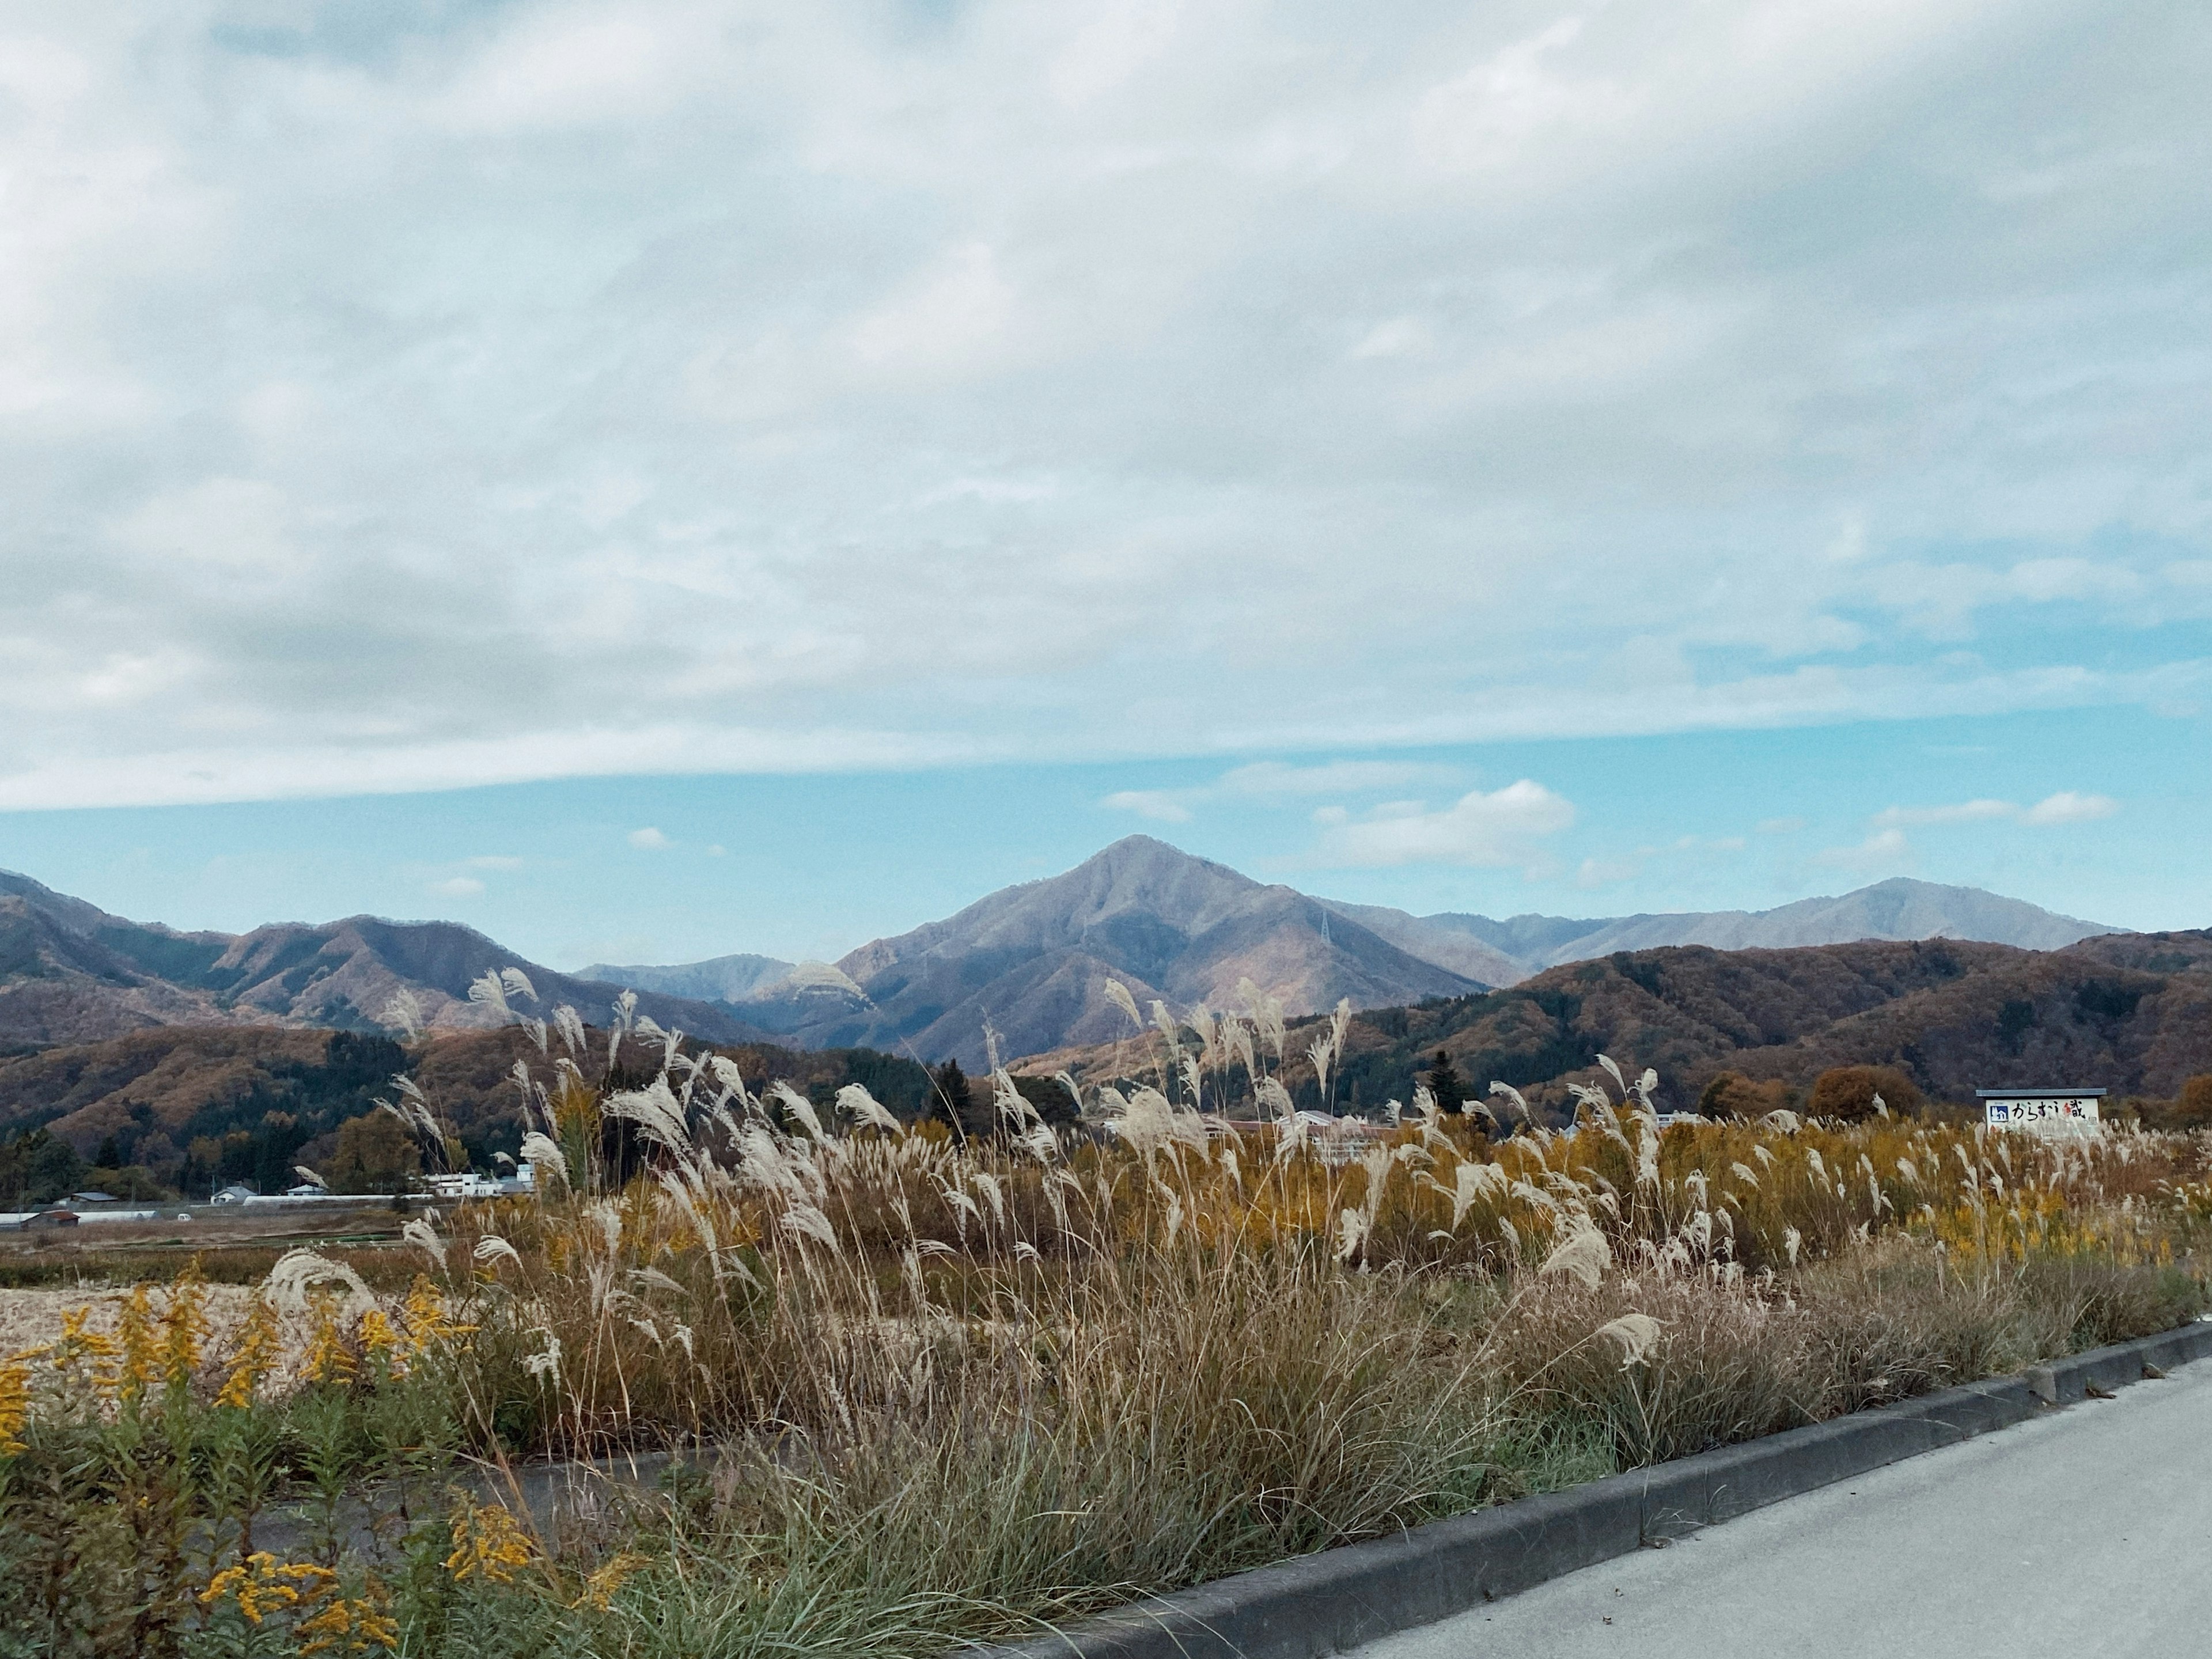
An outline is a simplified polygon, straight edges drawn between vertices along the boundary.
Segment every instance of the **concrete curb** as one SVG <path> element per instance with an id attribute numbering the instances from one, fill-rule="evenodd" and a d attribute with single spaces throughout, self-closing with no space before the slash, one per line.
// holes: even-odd
<path id="1" fill-rule="evenodd" d="M 2028 1419 L 2040 1411 L 2119 1388 L 2212 1353 L 2212 1322 L 2200 1322 L 2033 1368 L 2020 1376 L 1981 1382 L 1436 1522 L 1402 1533 L 1259 1568 L 1186 1591 L 1145 1600 L 1067 1630 L 1010 1645 L 962 1649 L 963 1659 L 1322 1659 L 1384 1636 L 1421 1626 L 1648 1545 L 1661 1545 L 1765 1505 Z"/>

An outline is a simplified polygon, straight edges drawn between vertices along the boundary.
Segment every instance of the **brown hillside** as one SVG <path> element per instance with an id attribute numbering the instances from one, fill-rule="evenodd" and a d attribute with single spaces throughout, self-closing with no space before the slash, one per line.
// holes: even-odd
<path id="1" fill-rule="evenodd" d="M 42 1123 L 88 1157 L 106 1137 L 116 1136 L 125 1158 L 165 1172 L 176 1170 L 193 1139 L 240 1133 L 282 1138 L 314 1158 L 342 1121 L 373 1109 L 377 1097 L 392 1096 L 393 1073 L 404 1070 L 424 1089 L 448 1127 L 473 1148 L 513 1151 L 521 1134 L 520 1098 L 511 1075 L 516 1060 L 527 1058 L 543 1077 L 548 1068 L 532 1039 L 519 1028 L 436 1032 L 406 1048 L 388 1039 L 356 1033 L 259 1026 L 227 1028 L 165 1027 L 0 1060 L 0 1136 Z M 894 1109 L 910 1115 L 921 1106 L 927 1080 L 919 1066 L 866 1050 L 795 1051 L 767 1044 L 719 1045 L 757 1088 L 781 1079 L 823 1103 L 848 1082 L 860 1082 Z M 647 1074 L 658 1065 L 659 1046 L 633 1036 L 618 1056 L 625 1072 Z M 605 1036 L 589 1031 L 582 1069 L 593 1079 L 605 1073 Z"/>
<path id="2" fill-rule="evenodd" d="M 1842 1064 L 1894 1064 L 1934 1100 L 1968 1100 L 1977 1087 L 2042 1085 L 2108 1087 L 2117 1095 L 2173 1096 L 2186 1076 L 2212 1069 L 2212 933 L 2097 938 L 2054 952 L 1942 940 L 1727 951 L 1693 946 L 1631 952 L 1555 969 L 1503 992 L 1358 1014 L 1352 1026 L 1335 1098 L 1341 1107 L 1410 1099 L 1419 1073 L 1441 1047 L 1478 1092 L 1493 1080 L 1512 1084 L 1553 1110 L 1564 1110 L 1569 1079 L 1588 1079 L 1597 1054 L 1660 1072 L 1662 1103 L 1687 1109 L 1714 1075 L 1727 1068 L 1804 1090 L 1822 1070 Z M 1023 1070 L 1044 1073 L 1065 1065 L 1087 1081 L 1144 1068 L 1150 1045 L 1138 1038 L 1024 1060 Z M 1304 1104 L 1316 1099 L 1310 1066 L 1293 1059 L 1285 1076 Z M 1316 1028 L 1296 1030 L 1289 1048 L 1303 1051 Z"/>

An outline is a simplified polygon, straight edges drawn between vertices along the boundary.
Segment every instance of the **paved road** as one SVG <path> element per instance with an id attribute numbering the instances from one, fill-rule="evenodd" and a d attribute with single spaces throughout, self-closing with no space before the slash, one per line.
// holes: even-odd
<path id="1" fill-rule="evenodd" d="M 1765 1509 L 1675 1544 L 1584 1570 L 1518 1595 L 1357 1650 L 1357 1659 L 1676 1659 L 1785 1656 L 1790 1659 L 2104 1659 L 2212 1653 L 2212 1360 L 2097 1400 Z"/>

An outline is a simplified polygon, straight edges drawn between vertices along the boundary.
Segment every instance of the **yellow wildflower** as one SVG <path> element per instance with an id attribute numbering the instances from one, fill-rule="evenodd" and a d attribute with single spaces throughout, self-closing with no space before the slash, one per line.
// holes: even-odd
<path id="1" fill-rule="evenodd" d="M 377 1649 L 389 1650 L 398 1648 L 398 1632 L 396 1621 L 389 1616 L 380 1587 L 372 1580 L 364 1596 L 357 1598 L 336 1597 L 296 1626 L 295 1635 L 301 1639 L 300 1654 L 304 1657 L 325 1654 L 352 1659 Z"/>
<path id="2" fill-rule="evenodd" d="M 17 1359 L 0 1366 L 0 1456 L 14 1456 L 26 1449 L 19 1437 L 30 1419 L 29 1366 Z"/>
<path id="3" fill-rule="evenodd" d="M 269 1613 L 314 1601 L 329 1592 L 336 1583 L 336 1574 L 329 1568 L 305 1564 L 282 1564 L 269 1552 L 256 1552 L 243 1563 L 217 1572 L 198 1598 L 203 1604 L 209 1604 L 233 1596 L 248 1622 L 258 1625 Z"/>
<path id="4" fill-rule="evenodd" d="M 231 1370 L 215 1402 L 220 1407 L 246 1408 L 252 1405 L 258 1389 L 273 1367 L 282 1351 L 276 1310 L 264 1297 L 256 1297 L 233 1354 Z"/>
<path id="5" fill-rule="evenodd" d="M 301 1375 L 310 1383 L 326 1382 L 344 1382 L 351 1378 L 356 1368 L 356 1358 L 344 1340 L 339 1324 L 337 1298 L 326 1290 L 315 1295 L 308 1346 Z"/>
<path id="6" fill-rule="evenodd" d="M 148 1287 L 143 1282 L 134 1287 L 120 1310 L 116 1336 L 117 1365 L 100 1379 L 104 1387 L 134 1400 L 159 1376 L 159 1355 Z"/>
<path id="7" fill-rule="evenodd" d="M 119 1352 L 116 1339 L 107 1334 L 86 1329 L 93 1310 L 88 1305 L 62 1314 L 62 1336 L 50 1350 L 56 1365 L 65 1365 L 82 1357 L 99 1361 L 112 1361 Z"/>
<path id="8" fill-rule="evenodd" d="M 640 1553 L 624 1553 L 617 1555 L 587 1577 L 582 1594 L 571 1606 L 578 1607 L 587 1607 L 601 1611 L 606 1611 L 613 1596 L 628 1579 L 640 1569 L 649 1565 L 652 1558 Z"/>
<path id="9" fill-rule="evenodd" d="M 374 1366 L 380 1366 L 393 1376 L 404 1375 L 406 1368 L 403 1351 L 406 1345 L 404 1338 L 380 1309 L 371 1308 L 362 1316 L 359 1324 L 359 1339 L 364 1358 Z"/>
<path id="10" fill-rule="evenodd" d="M 420 1358 L 434 1346 L 445 1343 L 475 1328 L 455 1322 L 441 1294 L 426 1275 L 417 1274 L 405 1300 L 404 1317 L 411 1357 Z"/>
<path id="11" fill-rule="evenodd" d="M 513 1570 L 530 1565 L 535 1550 L 532 1540 L 509 1510 L 496 1504 L 480 1508 L 466 1503 L 454 1516 L 452 1534 L 454 1547 L 444 1565 L 458 1583 L 473 1576 L 500 1583 L 512 1583 Z"/>
<path id="12" fill-rule="evenodd" d="M 206 1308 L 206 1291 L 196 1256 L 171 1287 L 161 1323 L 161 1359 L 164 1378 L 173 1386 L 188 1384 L 201 1359 L 200 1344 L 210 1325 Z"/>

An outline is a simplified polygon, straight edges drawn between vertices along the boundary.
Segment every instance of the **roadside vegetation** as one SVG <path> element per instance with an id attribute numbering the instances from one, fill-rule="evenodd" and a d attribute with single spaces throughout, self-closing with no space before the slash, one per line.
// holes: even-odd
<path id="1" fill-rule="evenodd" d="M 1152 1082 L 1081 1089 L 1082 1124 L 1057 1127 L 1002 1068 L 975 1081 L 991 1113 L 912 1122 L 851 1084 L 827 1107 L 623 1013 L 598 1060 L 573 1012 L 523 1023 L 539 1057 L 512 1085 L 539 1194 L 413 1219 L 368 1274 L 334 1255 L 288 1251 L 217 1326 L 204 1268 L 80 1315 L 0 1365 L 0 1654 L 927 1656 L 1299 1553 L 1778 1430 L 2176 1324 L 2203 1308 L 2212 1195 L 2200 1137 L 2133 1131 L 2054 1143 L 1896 1115 L 1880 1099 L 1856 1122 L 1763 1115 L 1659 1123 L 1651 1075 L 1592 1067 L 1571 1134 L 1529 1126 L 1509 1089 L 1462 1102 L 1457 1080 L 1372 1124 L 1291 1109 L 1281 1014 L 1255 990 L 1243 1013 L 1135 1021 L 1131 1063 Z M 582 1521 L 543 1529 L 504 1477 L 527 1459 L 682 1450 L 674 1474 Z M 452 1139 L 419 1090 L 392 1109 L 431 1163 Z M 1297 1057 L 1326 1101 L 1346 1023 L 1340 1017 Z"/>

